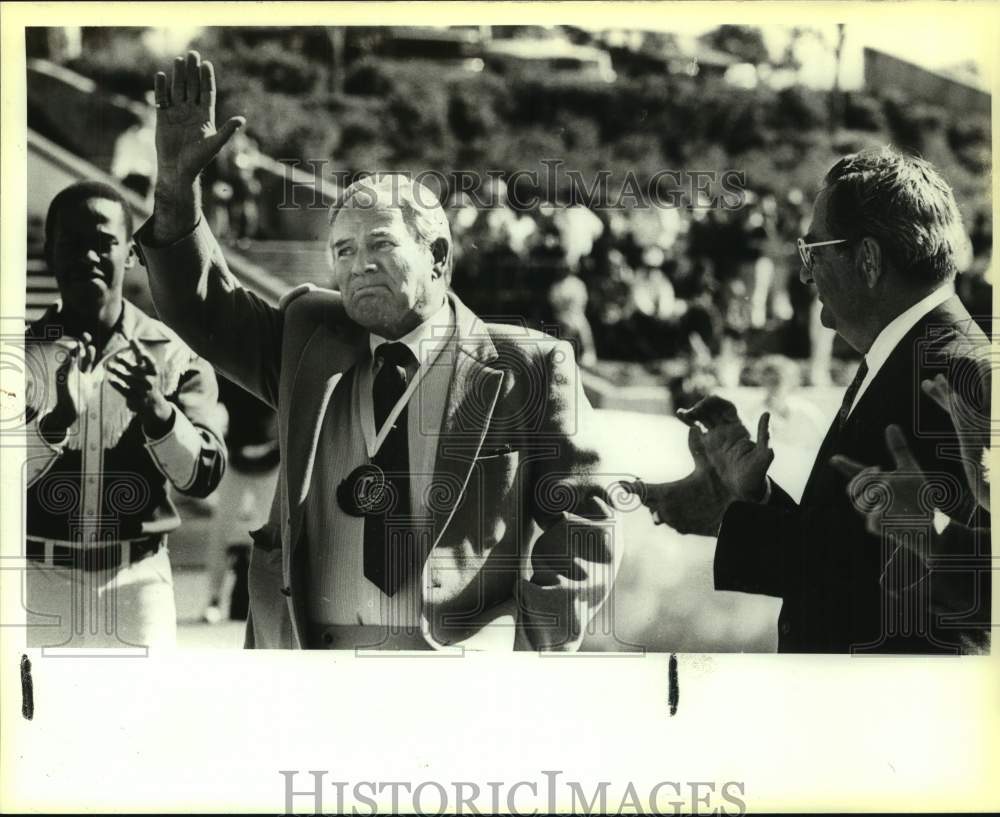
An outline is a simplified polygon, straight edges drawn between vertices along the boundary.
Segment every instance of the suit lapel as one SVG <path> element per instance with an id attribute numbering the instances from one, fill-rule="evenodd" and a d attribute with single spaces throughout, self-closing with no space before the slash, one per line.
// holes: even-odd
<path id="1" fill-rule="evenodd" d="M 840 443 L 845 433 L 856 428 L 857 424 L 878 421 L 882 415 L 886 387 L 893 388 L 909 383 L 916 366 L 930 363 L 936 346 L 934 342 L 942 332 L 968 334 L 973 324 L 970 316 L 957 296 L 954 295 L 921 318 L 904 336 L 891 352 L 857 402 L 841 429 L 834 420 L 822 444 L 802 495 L 804 503 L 820 474 L 828 465 L 828 459 L 841 448 Z"/>
<path id="2" fill-rule="evenodd" d="M 503 372 L 489 365 L 497 359 L 498 355 L 485 324 L 455 296 L 449 293 L 456 315 L 456 331 L 453 345 L 454 367 L 446 401 L 433 478 L 451 496 L 454 489 L 454 502 L 434 515 L 434 545 L 439 541 L 466 489 L 475 459 L 479 454 L 495 409 L 503 379 Z"/>

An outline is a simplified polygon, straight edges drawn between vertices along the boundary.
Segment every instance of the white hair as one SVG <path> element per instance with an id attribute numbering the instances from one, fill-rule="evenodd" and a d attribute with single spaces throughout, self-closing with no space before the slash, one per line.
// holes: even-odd
<path id="1" fill-rule="evenodd" d="M 387 173 L 364 177 L 348 186 L 330 210 L 329 222 L 332 227 L 340 211 L 345 208 L 372 209 L 395 208 L 400 210 L 405 224 L 412 232 L 415 239 L 430 245 L 441 237 L 447 241 L 448 251 L 445 266 L 446 279 L 450 280 L 452 268 L 452 240 L 449 222 L 439 199 L 426 185 L 412 180 L 406 173 Z"/>

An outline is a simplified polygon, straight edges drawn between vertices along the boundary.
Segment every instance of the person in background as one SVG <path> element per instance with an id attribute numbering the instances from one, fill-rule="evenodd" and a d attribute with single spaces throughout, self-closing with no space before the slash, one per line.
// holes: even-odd
<path id="1" fill-rule="evenodd" d="M 815 450 L 823 438 L 826 422 L 821 411 L 809 400 L 797 393 L 801 386 L 801 370 L 798 363 L 782 355 L 766 355 L 757 362 L 757 375 L 764 392 L 759 404 L 749 411 L 750 416 L 758 416 L 767 411 L 771 418 L 771 435 L 778 442 L 797 447 Z"/>
<path id="2" fill-rule="evenodd" d="M 170 488 L 202 498 L 215 490 L 225 470 L 226 452 L 218 422 L 216 379 L 212 369 L 163 324 L 140 311 L 121 296 L 125 271 L 133 265 L 131 212 L 120 192 L 101 182 L 79 182 L 64 189 L 51 201 L 45 225 L 45 258 L 59 286 L 61 300 L 27 329 L 25 351 L 28 364 L 26 600 L 29 646 L 78 647 L 170 646 L 176 638 L 176 614 L 166 537 L 182 523 L 170 498 Z"/>
<path id="3" fill-rule="evenodd" d="M 588 293 L 584 282 L 568 269 L 564 268 L 557 273 L 557 278 L 550 288 L 548 294 L 549 303 L 556 323 L 559 329 L 559 337 L 573 344 L 577 354 L 577 358 L 581 366 L 592 367 L 597 361 L 597 356 L 593 333 L 586 312 Z"/>

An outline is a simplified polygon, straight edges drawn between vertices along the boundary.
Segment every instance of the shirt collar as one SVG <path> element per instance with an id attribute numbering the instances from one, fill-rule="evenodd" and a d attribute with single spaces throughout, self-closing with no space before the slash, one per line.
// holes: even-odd
<path id="1" fill-rule="evenodd" d="M 953 283 L 948 282 L 920 300 L 894 318 L 878 335 L 865 355 L 865 360 L 868 367 L 868 379 L 873 378 L 875 373 L 879 370 L 902 339 L 924 316 L 951 297 L 954 293 Z"/>
<path id="2" fill-rule="evenodd" d="M 151 318 L 124 298 L 123 308 L 108 337 L 110 342 L 117 337 L 125 340 L 135 337 L 146 342 L 166 341 L 167 337 L 158 321 Z M 47 330 L 54 326 L 64 330 L 61 301 L 56 301 L 30 328 L 29 333 L 33 338 L 46 339 L 51 337 Z"/>
<path id="3" fill-rule="evenodd" d="M 444 302 L 440 308 L 427 319 L 397 341 L 409 347 L 417 361 L 423 366 L 430 357 L 439 353 L 441 344 L 430 342 L 443 340 L 450 335 L 455 322 L 449 299 L 445 298 Z M 374 362 L 374 352 L 378 346 L 391 341 L 374 333 L 370 333 L 369 338 L 371 352 Z"/>

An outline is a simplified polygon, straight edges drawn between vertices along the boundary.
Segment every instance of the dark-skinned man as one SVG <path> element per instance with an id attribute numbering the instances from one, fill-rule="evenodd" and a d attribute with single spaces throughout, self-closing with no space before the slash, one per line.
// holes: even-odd
<path id="1" fill-rule="evenodd" d="M 125 271 L 133 265 L 131 212 L 121 193 L 103 182 L 78 182 L 60 192 L 51 202 L 46 222 L 45 256 L 59 286 L 60 298 L 26 333 L 28 434 L 27 470 L 26 595 L 28 646 L 88 648 L 172 646 L 176 638 L 176 613 L 166 535 L 181 522 L 170 498 L 170 487 L 199 498 L 210 494 L 222 478 L 226 460 L 214 372 L 171 331 L 122 297 Z"/>

